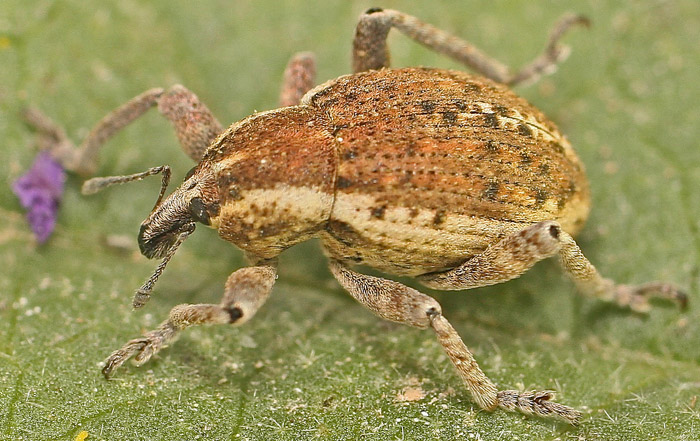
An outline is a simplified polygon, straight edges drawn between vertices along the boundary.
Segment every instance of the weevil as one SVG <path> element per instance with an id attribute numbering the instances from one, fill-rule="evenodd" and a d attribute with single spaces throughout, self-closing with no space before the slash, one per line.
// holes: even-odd
<path id="1" fill-rule="evenodd" d="M 475 401 L 484 410 L 502 409 L 558 418 L 575 425 L 582 415 L 575 409 L 555 402 L 551 391 L 501 390 L 491 383 L 433 298 L 401 283 L 356 272 L 354 265 L 366 265 L 390 274 L 413 277 L 424 286 L 442 290 L 462 290 L 500 283 L 516 278 L 542 259 L 558 255 L 562 268 L 584 294 L 640 312 L 649 309 L 648 297 L 657 296 L 684 304 L 687 296 L 672 283 L 653 282 L 632 287 L 603 278 L 584 256 L 572 237 L 583 227 L 590 207 L 589 187 L 582 164 L 568 140 L 546 116 L 508 88 L 532 80 L 553 69 L 568 53 L 559 40 L 571 26 L 587 23 L 582 16 L 566 15 L 554 26 L 544 52 L 515 74 L 470 44 L 400 11 L 372 8 L 360 16 L 353 44 L 353 73 L 314 87 L 315 58 L 307 52 L 293 56 L 285 72 L 280 109 L 257 113 L 224 129 L 197 96 L 182 86 L 148 90 L 106 116 L 76 149 L 60 128 L 35 109 L 27 115 L 50 142 L 49 149 L 66 169 L 85 175 L 95 174 L 100 145 L 154 105 L 172 122 L 184 151 L 197 163 L 177 189 L 165 198 L 171 169 L 163 165 L 135 175 L 89 179 L 83 192 L 92 193 L 110 184 L 131 181 L 162 172 L 163 181 L 156 205 L 141 226 L 137 242 L 145 257 L 164 259 L 134 297 L 134 307 L 143 306 L 171 256 L 200 223 L 215 229 L 221 237 L 243 250 L 252 265 L 234 271 L 226 282 L 220 304 L 177 305 L 160 327 L 126 343 L 107 358 L 102 371 L 107 378 L 129 358 L 143 364 L 187 326 L 203 324 L 241 324 L 250 319 L 268 298 L 276 278 L 279 253 L 314 236 L 320 238 L 334 277 L 359 302 L 381 318 L 416 327 L 432 329 Z M 472 68 L 478 75 L 436 68 L 390 68 L 386 37 L 391 28 Z"/>

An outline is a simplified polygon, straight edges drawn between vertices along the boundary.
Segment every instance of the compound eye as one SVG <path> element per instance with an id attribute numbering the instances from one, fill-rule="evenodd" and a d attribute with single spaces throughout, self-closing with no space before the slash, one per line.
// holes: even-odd
<path id="1" fill-rule="evenodd" d="M 183 182 L 188 180 L 194 173 L 196 168 L 196 166 L 192 168 L 186 173 L 186 174 L 184 179 Z"/>
<path id="2" fill-rule="evenodd" d="M 189 206 L 189 211 L 192 219 L 205 225 L 210 225 L 210 219 L 204 203 L 202 199 L 197 197 L 191 199 Z"/>

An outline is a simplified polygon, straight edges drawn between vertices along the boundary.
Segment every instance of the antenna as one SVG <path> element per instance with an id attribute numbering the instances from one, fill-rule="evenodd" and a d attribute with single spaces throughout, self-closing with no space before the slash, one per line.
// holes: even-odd
<path id="1" fill-rule="evenodd" d="M 98 177 L 85 181 L 81 190 L 83 195 L 89 195 L 97 193 L 107 187 L 117 184 L 121 184 L 133 181 L 141 180 L 149 176 L 161 173 L 163 174 L 161 188 L 158 198 L 154 206 L 154 210 L 160 204 L 162 200 L 170 180 L 171 174 L 170 166 L 164 165 L 151 168 L 143 172 L 130 175 L 118 176 Z"/>
<path id="2" fill-rule="evenodd" d="M 156 268 L 154 272 L 139 289 L 135 292 L 132 304 L 135 309 L 140 308 L 146 304 L 149 299 L 153 288 L 156 282 L 164 270 L 166 266 L 179 247 L 195 229 L 195 223 L 191 223 L 186 226 L 184 231 L 180 233 L 174 244 L 169 248 L 160 264 Z"/>

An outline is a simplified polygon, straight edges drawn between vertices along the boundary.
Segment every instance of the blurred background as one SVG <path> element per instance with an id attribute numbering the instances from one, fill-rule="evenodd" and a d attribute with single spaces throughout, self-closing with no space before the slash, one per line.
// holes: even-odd
<path id="1" fill-rule="evenodd" d="M 698 292 L 700 237 L 699 69 L 700 3 L 693 0 L 620 2 L 609 0 L 563 2 L 396 1 L 153 1 L 3 0 L 0 9 L 0 172 L 5 188 L 0 198 L 0 438 L 18 440 L 73 439 L 85 430 L 90 440 L 275 439 L 483 439 L 692 440 L 700 438 L 700 363 Z M 126 364 L 109 383 L 101 377 L 99 363 L 113 350 L 164 320 L 171 307 L 180 303 L 218 302 L 226 276 L 245 263 L 240 252 L 203 227 L 183 246 L 162 277 L 147 307 L 131 312 L 131 295 L 156 266 L 139 255 L 135 237 L 157 194 L 159 179 L 116 188 L 88 198 L 78 194 L 82 179 L 70 175 L 54 236 L 43 246 L 36 245 L 10 183 L 30 166 L 36 153 L 35 135 L 19 118 L 24 106 L 37 106 L 62 125 L 72 139 L 79 142 L 103 115 L 148 88 L 181 83 L 196 92 L 224 124 L 276 106 L 282 72 L 291 54 L 309 49 L 318 55 L 318 83 L 349 72 L 352 37 L 358 14 L 372 6 L 399 9 L 474 43 L 486 53 L 516 69 L 538 55 L 555 20 L 568 11 L 590 16 L 593 27 L 572 30 L 563 40 L 573 51 L 556 73 L 518 91 L 557 123 L 581 154 L 592 182 L 593 212 L 578 242 L 604 275 L 623 282 L 674 281 L 689 290 L 692 302 L 687 313 L 665 304 L 644 316 L 579 297 L 554 262 L 544 262 L 517 281 L 468 293 L 433 293 L 489 377 L 503 388 L 553 388 L 561 401 L 585 412 L 581 428 L 513 414 L 479 412 L 431 333 L 383 322 L 354 302 L 332 279 L 317 242 L 301 244 L 282 255 L 278 285 L 256 318 L 241 328 L 211 327 L 192 329 L 141 369 Z M 175 183 L 193 166 L 179 148 L 169 124 L 153 111 L 111 140 L 102 151 L 99 175 L 134 173 L 163 163 L 173 166 Z M 392 31 L 390 39 L 393 66 L 418 65 L 463 68 Z"/>

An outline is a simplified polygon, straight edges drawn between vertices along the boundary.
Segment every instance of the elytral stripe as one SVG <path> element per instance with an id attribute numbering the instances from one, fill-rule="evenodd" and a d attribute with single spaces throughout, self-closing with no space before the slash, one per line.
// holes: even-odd
<path id="1" fill-rule="evenodd" d="M 493 127 L 522 133 L 525 136 L 544 141 L 552 141 L 560 143 L 566 143 L 565 148 L 567 147 L 568 143 L 559 131 L 554 128 L 546 128 L 545 125 L 531 114 L 523 115 L 517 108 L 497 106 L 487 102 L 477 101 L 471 102 L 466 112 L 457 112 L 455 124 L 465 123 L 481 118 L 485 115 L 490 115 Z"/>
<path id="2" fill-rule="evenodd" d="M 261 210 L 263 215 L 277 213 L 305 220 L 312 219 L 318 219 L 329 216 L 333 195 L 323 191 L 320 187 L 295 187 L 284 184 L 279 184 L 271 189 L 253 189 L 244 191 L 240 200 L 227 202 L 222 208 L 223 215 L 243 214 L 239 219 L 251 223 L 269 220 L 257 216 Z"/>
<path id="3" fill-rule="evenodd" d="M 439 210 L 415 209 L 404 207 L 387 207 L 381 210 L 375 209 L 380 204 L 371 196 L 357 193 L 347 194 L 338 192 L 330 219 L 349 225 L 368 241 L 387 248 L 402 249 L 416 249 L 423 253 L 436 253 L 436 256 L 447 257 L 446 255 L 467 255 L 481 250 L 496 238 L 523 227 L 523 223 L 491 220 L 476 216 L 450 214 Z"/>

